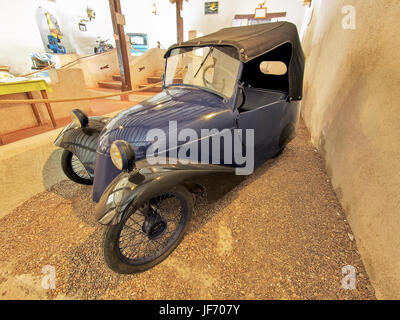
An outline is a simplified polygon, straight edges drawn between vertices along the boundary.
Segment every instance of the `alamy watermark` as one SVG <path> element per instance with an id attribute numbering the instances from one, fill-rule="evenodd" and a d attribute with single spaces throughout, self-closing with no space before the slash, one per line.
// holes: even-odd
<path id="1" fill-rule="evenodd" d="M 254 129 L 225 129 L 221 130 L 215 129 L 200 129 L 197 131 L 190 128 L 184 128 L 178 131 L 177 121 L 169 121 L 168 133 L 161 129 L 152 129 L 147 132 L 146 141 L 152 141 L 146 152 L 146 158 L 149 164 L 177 164 L 178 162 L 182 164 L 212 164 L 235 165 L 235 171 L 236 175 L 250 175 L 254 170 Z"/>
<path id="2" fill-rule="evenodd" d="M 344 276 L 342 279 L 342 288 L 346 290 L 352 289 L 352 290 L 356 289 L 356 269 L 355 267 L 350 265 L 347 265 L 342 268 L 342 273 Z"/>
<path id="3" fill-rule="evenodd" d="M 354 6 L 350 5 L 345 5 L 347 6 L 342 7 L 342 14 L 344 15 L 341 22 L 342 26 L 343 29 L 348 30 L 355 30 L 356 28 L 356 10 Z"/>
<path id="4" fill-rule="evenodd" d="M 46 290 L 50 289 L 54 290 L 56 287 L 56 276 L 55 267 L 51 265 L 45 265 L 42 269 L 41 271 L 44 275 L 42 279 L 42 288 Z"/>

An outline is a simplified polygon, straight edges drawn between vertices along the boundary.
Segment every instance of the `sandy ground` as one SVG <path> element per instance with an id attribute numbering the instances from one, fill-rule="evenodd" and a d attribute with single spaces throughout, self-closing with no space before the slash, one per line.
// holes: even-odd
<path id="1" fill-rule="evenodd" d="M 91 199 L 91 187 L 78 185 L 69 181 L 64 181 L 24 203 L 0 221 L 0 299 L 7 299 L 260 299 L 374 299 L 375 295 L 364 268 L 348 223 L 333 191 L 322 160 L 309 141 L 309 135 L 302 122 L 296 137 L 279 157 L 267 162 L 214 203 L 207 203 L 202 196 L 196 200 L 194 216 L 187 234 L 180 246 L 163 262 L 149 271 L 134 275 L 118 275 L 109 270 L 104 262 L 101 245 L 104 228 L 95 221 Z M 356 268 L 356 290 L 346 290 L 342 288 L 342 268 L 348 264 Z M 42 269 L 46 264 L 54 267 L 56 278 L 55 289 L 42 289 L 42 282 L 47 273 L 43 274 Z"/>

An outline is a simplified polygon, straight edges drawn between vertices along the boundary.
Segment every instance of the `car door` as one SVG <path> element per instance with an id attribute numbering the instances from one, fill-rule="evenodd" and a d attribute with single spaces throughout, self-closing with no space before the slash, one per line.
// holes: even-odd
<path id="1" fill-rule="evenodd" d="M 254 130 L 254 149 L 255 161 L 258 162 L 270 158 L 279 151 L 279 139 L 282 131 L 288 121 L 288 109 L 290 104 L 286 100 L 286 95 L 281 93 L 269 92 L 250 88 L 254 90 L 247 90 L 247 94 L 245 108 L 239 110 L 238 121 L 238 127 L 243 130 Z M 246 144 L 245 138 L 242 143 Z"/>

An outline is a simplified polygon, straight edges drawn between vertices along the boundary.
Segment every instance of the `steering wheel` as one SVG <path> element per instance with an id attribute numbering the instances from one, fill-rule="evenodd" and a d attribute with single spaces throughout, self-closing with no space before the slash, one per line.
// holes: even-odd
<path id="1" fill-rule="evenodd" d="M 213 86 L 212 82 L 208 81 L 206 78 L 206 73 L 209 69 L 214 68 L 214 65 L 211 65 L 207 66 L 204 70 L 202 75 L 202 79 L 204 84 L 207 88 L 214 89 L 214 84 Z"/>
<path id="2" fill-rule="evenodd" d="M 240 109 L 245 104 L 246 100 L 246 94 L 244 89 L 243 84 L 239 84 L 239 86 L 238 86 L 241 91 L 242 95 L 242 100 L 240 104 L 237 108 L 238 109 Z"/>

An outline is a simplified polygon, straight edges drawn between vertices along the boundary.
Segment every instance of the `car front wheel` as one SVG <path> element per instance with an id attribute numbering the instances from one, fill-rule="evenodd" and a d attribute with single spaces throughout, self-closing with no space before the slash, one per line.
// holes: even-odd
<path id="1" fill-rule="evenodd" d="M 75 154 L 67 150 L 64 150 L 61 160 L 62 168 L 66 176 L 73 181 L 81 184 L 88 185 L 92 185 L 93 181 L 85 168 L 82 163 Z"/>
<path id="2" fill-rule="evenodd" d="M 103 242 L 103 248 L 105 260 L 108 266 L 115 272 L 125 274 L 135 273 L 144 271 L 154 266 L 162 261 L 169 256 L 182 240 L 188 226 L 193 210 L 193 196 L 184 186 L 176 186 L 170 190 L 153 197 L 140 208 L 136 208 L 129 204 L 120 223 L 108 226 L 105 232 Z"/>

